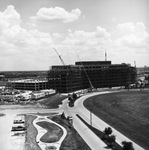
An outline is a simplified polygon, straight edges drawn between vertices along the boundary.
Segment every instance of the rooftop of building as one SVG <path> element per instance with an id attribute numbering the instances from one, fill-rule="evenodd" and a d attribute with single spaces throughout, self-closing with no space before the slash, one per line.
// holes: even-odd
<path id="1" fill-rule="evenodd" d="M 79 61 L 74 63 L 76 64 L 74 65 L 85 65 L 83 66 L 88 65 L 111 65 L 111 61 Z"/>
<path id="2" fill-rule="evenodd" d="M 8 82 L 22 83 L 36 83 L 49 82 L 47 80 L 43 80 L 33 79 L 23 79 L 19 80 L 12 80 Z"/>
<path id="3" fill-rule="evenodd" d="M 112 64 L 111 61 L 79 61 L 74 63 L 76 64 L 74 65 L 55 65 L 51 67 L 52 70 L 57 71 L 66 71 L 72 69 L 70 70 L 74 69 L 72 70 L 78 69 L 83 67 L 86 68 L 90 67 L 92 68 L 96 67 L 95 68 L 97 67 L 102 69 L 103 68 L 107 68 L 111 69 L 114 68 L 114 69 L 118 68 L 122 68 L 131 67 L 131 65 L 129 64 L 124 63 L 118 64 Z"/>

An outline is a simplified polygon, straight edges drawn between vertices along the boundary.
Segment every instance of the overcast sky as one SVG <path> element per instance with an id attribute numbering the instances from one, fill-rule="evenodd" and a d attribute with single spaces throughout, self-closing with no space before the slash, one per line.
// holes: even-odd
<path id="1" fill-rule="evenodd" d="M 112 61 L 113 64 L 127 63 L 134 65 L 135 60 L 138 67 L 143 66 L 149 66 L 149 0 L 0 0 L 0 71 L 21 70 L 48 70 L 50 65 L 60 65 L 62 64 L 53 47 L 55 47 L 63 59 L 66 64 L 73 64 L 78 61 L 77 55 L 79 55 L 80 60 L 84 61 L 86 60 L 101 61 L 105 60 L 105 51 L 107 51 L 107 59 Z"/>

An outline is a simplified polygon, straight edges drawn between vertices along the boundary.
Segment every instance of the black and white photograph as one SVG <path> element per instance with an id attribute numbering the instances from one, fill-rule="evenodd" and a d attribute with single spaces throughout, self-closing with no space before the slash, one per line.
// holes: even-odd
<path id="1" fill-rule="evenodd" d="M 149 0 L 0 0 L 0 150 L 149 150 Z"/>

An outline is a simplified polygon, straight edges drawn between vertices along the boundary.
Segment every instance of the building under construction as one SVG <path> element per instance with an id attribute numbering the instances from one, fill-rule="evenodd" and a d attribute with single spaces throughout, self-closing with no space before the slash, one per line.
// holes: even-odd
<path id="1" fill-rule="evenodd" d="M 72 92 L 77 90 L 91 88 L 103 88 L 107 87 L 111 88 L 112 87 L 125 86 L 128 84 L 134 83 L 136 79 L 136 68 L 124 63 L 122 64 L 111 64 L 111 61 L 80 61 L 75 63 L 75 65 L 68 65 L 52 66 L 50 70 L 49 71 L 48 76 L 49 88 L 55 89 L 59 92 L 64 93 Z"/>
<path id="2" fill-rule="evenodd" d="M 23 90 L 27 90 L 36 91 L 43 90 L 48 88 L 48 82 L 47 80 L 43 80 L 29 79 L 23 79 L 21 80 L 12 80 L 8 81 L 8 86 L 14 88 L 14 89 Z"/>

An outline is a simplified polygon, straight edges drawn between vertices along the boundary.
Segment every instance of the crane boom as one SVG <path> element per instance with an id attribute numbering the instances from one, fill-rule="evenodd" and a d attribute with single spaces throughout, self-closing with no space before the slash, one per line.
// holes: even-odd
<path id="1" fill-rule="evenodd" d="M 53 48 L 59 57 L 63 65 L 65 65 L 64 61 L 63 60 L 55 48 Z"/>
<path id="2" fill-rule="evenodd" d="M 80 59 L 78 55 L 77 56 L 82 66 L 88 80 L 90 85 L 91 90 L 94 89 L 94 86 L 93 86 L 91 81 L 85 69 L 83 64 Z"/>

